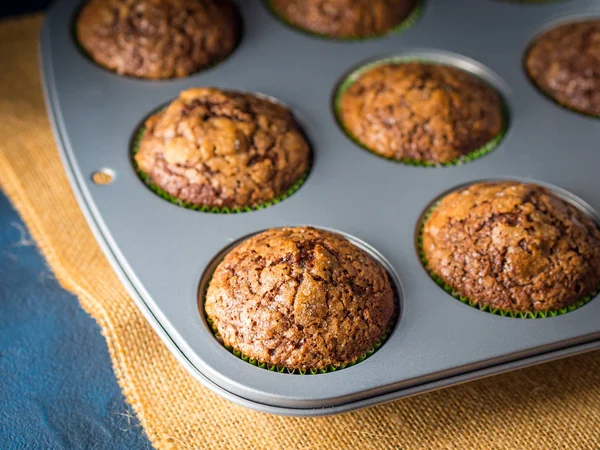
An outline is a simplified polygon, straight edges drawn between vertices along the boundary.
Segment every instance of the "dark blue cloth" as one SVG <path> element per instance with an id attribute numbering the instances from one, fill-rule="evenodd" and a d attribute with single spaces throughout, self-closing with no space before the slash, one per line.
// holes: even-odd
<path id="1" fill-rule="evenodd" d="M 125 402 L 115 378 L 105 342 L 96 323 L 80 307 L 76 298 L 61 288 L 35 247 L 22 222 L 5 197 L 0 192 L 0 449 L 142 449 L 151 448 L 132 410 Z"/>

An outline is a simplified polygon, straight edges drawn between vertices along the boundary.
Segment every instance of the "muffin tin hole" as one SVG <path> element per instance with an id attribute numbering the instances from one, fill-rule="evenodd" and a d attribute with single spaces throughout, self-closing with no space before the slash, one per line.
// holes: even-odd
<path id="1" fill-rule="evenodd" d="M 148 173 L 144 172 L 140 167 L 136 159 L 136 155 L 140 149 L 140 143 L 146 131 L 146 122 L 152 116 L 166 109 L 175 99 L 154 109 L 145 117 L 134 132 L 130 145 L 130 154 L 133 167 L 137 175 L 149 190 L 163 199 L 177 206 L 201 212 L 219 214 L 234 214 L 261 210 L 278 204 L 296 193 L 308 179 L 314 160 L 314 150 L 303 125 L 298 119 L 296 112 L 278 99 L 262 93 L 248 93 L 240 91 L 226 91 L 241 94 L 250 94 L 260 99 L 265 100 L 285 108 L 290 114 L 296 126 L 297 131 L 307 144 L 309 153 L 307 167 L 304 173 L 299 177 L 281 193 L 277 196 L 269 200 L 249 206 L 220 207 L 193 203 L 179 198 L 157 185 Z"/>
<path id="2" fill-rule="evenodd" d="M 91 64 L 105 72 L 119 77 L 142 81 L 160 82 L 181 80 L 212 69 L 232 57 L 239 47 L 244 38 L 244 23 L 241 12 L 236 4 L 230 0 L 229 4 L 232 9 L 233 20 L 232 25 L 237 28 L 234 42 L 227 52 L 200 66 L 196 65 L 193 70 L 182 70 L 186 73 L 156 74 L 135 74 L 128 71 L 120 71 L 107 65 L 93 57 L 90 50 L 86 48 L 79 38 L 77 29 L 78 23 L 86 6 L 91 0 L 84 0 L 75 10 L 70 21 L 70 38 L 80 55 Z M 150 22 L 149 17 L 144 18 L 140 12 L 129 11 L 130 15 L 127 21 L 127 25 L 133 28 L 135 20 Z M 142 58 L 138 53 L 114 54 L 114 59 L 130 61 L 135 57 Z M 133 36 L 137 34 L 146 35 L 150 38 L 155 37 L 146 30 L 128 30 L 124 31 Z M 162 55 L 150 54 L 145 57 L 154 64 L 158 60 L 164 60 L 168 55 Z M 172 25 L 173 29 L 182 30 L 186 27 L 182 24 Z M 159 37 L 173 40 L 172 36 L 163 35 Z M 106 13 L 96 6 L 96 12 Z M 101 33 L 96 32 L 96 36 L 100 34 L 106 34 L 106 29 Z M 159 25 L 153 24 L 154 28 L 163 28 Z M 184 51 L 186 43 L 180 43 Z M 166 47 L 171 51 L 174 44 Z M 210 41 L 206 37 L 201 41 Z M 132 42 L 132 47 L 135 47 L 136 42 Z M 219 41 L 224 40 L 222 35 Z M 191 40 L 187 35 L 187 41 Z M 184 53 L 183 57 L 189 56 Z M 185 41 L 185 38 L 180 40 Z"/>
<path id="3" fill-rule="evenodd" d="M 106 168 L 94 172 L 91 177 L 93 182 L 97 185 L 101 186 L 109 184 L 113 181 L 116 176 L 115 172 L 113 170 Z"/>
<path id="4" fill-rule="evenodd" d="M 362 41 L 372 39 L 382 38 L 394 34 L 402 33 L 416 24 L 420 19 L 424 12 L 426 0 L 416 0 L 415 4 L 412 9 L 404 19 L 387 31 L 371 33 L 360 36 L 338 36 L 322 32 L 314 31 L 295 23 L 281 15 L 276 9 L 273 4 L 273 0 L 263 0 L 264 5 L 274 18 L 291 29 L 312 37 L 329 40 L 345 42 L 349 42 Z"/>
<path id="5" fill-rule="evenodd" d="M 415 50 L 395 55 L 379 57 L 362 63 L 349 70 L 336 85 L 332 97 L 332 110 L 339 127 L 349 139 L 362 148 L 382 158 L 409 165 L 423 167 L 440 167 L 453 166 L 474 160 L 486 155 L 498 147 L 508 132 L 510 123 L 510 116 L 507 101 L 508 86 L 495 74 L 487 68 L 473 60 L 453 53 L 433 50 Z M 469 74 L 482 81 L 493 89 L 499 97 L 502 123 L 499 132 L 480 148 L 447 162 L 435 163 L 428 161 L 405 158 L 400 158 L 384 155 L 376 151 L 363 142 L 350 131 L 344 122 L 340 111 L 342 98 L 345 92 L 363 75 L 370 70 L 386 64 L 403 64 L 406 63 L 421 63 L 453 67 Z"/>
<path id="6" fill-rule="evenodd" d="M 590 100 L 591 106 L 576 96 L 583 97 L 596 93 L 598 86 L 588 86 L 593 82 L 591 78 L 585 79 L 577 79 L 577 75 L 582 76 L 586 69 L 594 73 L 594 61 L 590 62 L 588 68 L 580 68 L 581 64 L 585 58 L 582 53 L 592 48 L 591 43 L 586 50 L 581 41 L 588 40 L 593 28 L 581 32 L 580 41 L 576 41 L 572 31 L 569 37 L 569 47 L 577 49 L 576 55 L 569 59 L 554 58 L 545 67 L 536 69 L 537 74 L 532 73 L 529 66 L 530 58 L 539 44 L 551 33 L 557 33 L 563 27 L 574 25 L 584 26 L 585 22 L 596 22 L 600 24 L 600 16 L 585 16 L 575 15 L 561 18 L 550 22 L 541 27 L 530 39 L 522 58 L 522 67 L 528 80 L 538 93 L 561 108 L 585 117 L 600 119 L 600 101 Z M 554 48 L 546 48 L 538 53 L 538 59 L 542 60 L 539 64 L 543 64 L 544 56 L 554 49 L 559 57 L 562 52 Z M 566 74 L 571 82 L 563 86 L 562 92 L 557 88 L 552 92 L 553 87 L 564 78 Z M 544 83 L 544 75 L 551 73 L 559 73 L 554 83 L 548 80 Z M 573 86 L 587 85 L 585 89 L 574 90 Z M 574 97 L 579 101 L 578 105 L 573 101 Z M 594 31 L 600 29 L 599 24 Z M 552 71 L 549 69 L 552 64 Z M 586 110 L 588 108 L 594 111 Z M 593 55 L 589 60 L 593 59 Z"/>
<path id="7" fill-rule="evenodd" d="M 198 293 L 198 303 L 199 313 L 205 326 L 210 334 L 214 336 L 223 349 L 237 357 L 259 368 L 281 373 L 301 375 L 327 373 L 348 368 L 366 360 L 374 354 L 392 338 L 400 322 L 403 309 L 403 300 L 402 287 L 398 276 L 394 269 L 384 256 L 371 246 L 363 241 L 349 234 L 336 230 L 323 227 L 312 227 L 314 228 L 339 234 L 355 246 L 364 252 L 377 263 L 383 267 L 387 274 L 394 294 L 395 308 L 394 314 L 383 337 L 372 349 L 350 364 L 335 368 L 330 367 L 326 370 L 310 371 L 289 370 L 282 367 L 269 366 L 250 359 L 231 348 L 225 347 L 216 330 L 212 326 L 212 322 L 207 316 L 204 306 L 209 284 L 216 269 L 226 256 L 230 252 L 237 246 L 248 239 L 267 230 L 261 230 L 242 237 L 231 243 L 224 248 L 209 262 L 200 279 Z"/>
<path id="8" fill-rule="evenodd" d="M 567 191 L 547 183 L 517 178 L 498 178 L 479 180 L 462 184 L 444 192 L 429 203 L 419 218 L 415 231 L 415 246 L 418 258 L 425 270 L 432 280 L 453 297 L 470 306 L 485 312 L 505 317 L 529 319 L 553 317 L 565 314 L 583 306 L 595 298 L 600 291 L 600 284 L 590 293 L 568 306 L 558 309 L 533 312 L 522 312 L 514 310 L 504 310 L 487 305 L 481 305 L 472 301 L 444 282 L 440 276 L 436 274 L 428 262 L 423 246 L 423 231 L 426 223 L 430 216 L 444 198 L 452 194 L 479 183 L 492 183 L 511 182 L 535 185 L 548 191 L 554 196 L 575 208 L 590 219 L 593 224 L 600 230 L 600 216 L 594 211 L 592 207 L 579 198 Z M 526 242 L 519 242 L 520 247 L 529 252 L 531 250 Z M 581 287 L 578 283 L 576 287 L 577 292 L 581 294 Z"/>

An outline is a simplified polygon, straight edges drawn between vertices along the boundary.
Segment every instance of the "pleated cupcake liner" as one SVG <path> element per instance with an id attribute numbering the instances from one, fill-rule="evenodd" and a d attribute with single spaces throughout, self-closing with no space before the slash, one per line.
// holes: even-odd
<path id="1" fill-rule="evenodd" d="M 291 369 L 284 366 L 274 365 L 259 361 L 248 356 L 230 346 L 225 345 L 213 321 L 205 314 L 206 320 L 214 336 L 225 349 L 241 360 L 258 368 L 274 372 L 291 374 L 296 375 L 312 375 L 335 372 L 347 368 L 354 366 L 362 362 L 370 357 L 380 349 L 386 341 L 392 330 L 392 325 L 388 325 L 382 337 L 374 344 L 372 348 L 362 354 L 354 360 L 346 364 L 342 364 L 338 366 L 329 365 L 324 369 Z"/>
<path id="2" fill-rule="evenodd" d="M 534 312 L 519 312 L 498 308 L 494 308 L 488 305 L 481 305 L 462 295 L 451 286 L 445 283 L 440 276 L 436 274 L 430 266 L 423 250 L 423 232 L 425 224 L 439 203 L 437 203 L 426 212 L 421 222 L 418 237 L 418 253 L 421 262 L 426 271 L 433 281 L 454 298 L 467 305 L 484 312 L 497 315 L 504 317 L 523 319 L 540 319 L 562 315 L 575 310 L 583 306 L 592 300 L 600 291 L 599 285 L 594 292 L 580 299 L 573 304 L 566 307 L 555 310 L 540 311 Z"/>
<path id="3" fill-rule="evenodd" d="M 337 89 L 334 99 L 334 111 L 337 123 L 342 130 L 354 143 L 378 157 L 392 161 L 412 166 L 432 168 L 449 167 L 466 163 L 480 158 L 488 154 L 498 146 L 505 136 L 507 132 L 510 120 L 508 109 L 504 100 L 499 92 L 485 80 L 478 78 L 492 88 L 500 97 L 502 108 L 502 128 L 499 133 L 482 146 L 451 161 L 444 163 L 437 163 L 407 158 L 399 158 L 382 155 L 365 144 L 359 139 L 348 129 L 344 123 L 340 112 L 341 100 L 343 95 L 364 73 L 373 68 L 382 65 L 390 63 L 409 63 L 414 62 L 430 64 L 447 65 L 438 61 L 410 56 L 405 57 L 399 56 L 397 57 L 384 58 L 366 64 L 351 72 L 342 82 Z"/>
<path id="4" fill-rule="evenodd" d="M 415 25 L 419 20 L 423 13 L 425 5 L 425 0 L 418 0 L 415 6 L 406 18 L 394 27 L 389 30 L 382 33 L 377 33 L 366 36 L 358 37 L 340 37 L 332 36 L 322 33 L 314 32 L 292 23 L 280 15 L 275 9 L 272 4 L 272 0 L 264 0 L 266 7 L 274 17 L 287 26 L 306 35 L 322 39 L 337 41 L 348 41 L 346 42 L 360 41 L 381 38 L 394 34 L 400 33 Z"/>
<path id="5" fill-rule="evenodd" d="M 152 192 L 171 203 L 184 208 L 207 213 L 220 214 L 234 214 L 261 210 L 277 204 L 293 195 L 304 183 L 308 177 L 311 167 L 292 185 L 282 194 L 271 200 L 266 202 L 251 206 L 237 207 L 229 208 L 194 204 L 180 199 L 170 194 L 154 183 L 150 176 L 141 170 L 134 157 L 132 157 L 135 170 L 139 177 Z M 132 143 L 132 156 L 134 156 L 139 150 L 140 142 L 146 130 L 146 126 L 141 126 L 136 134 Z"/>

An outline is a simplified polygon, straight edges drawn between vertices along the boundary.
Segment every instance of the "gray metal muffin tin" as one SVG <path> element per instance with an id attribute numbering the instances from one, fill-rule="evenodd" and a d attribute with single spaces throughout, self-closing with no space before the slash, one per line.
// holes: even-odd
<path id="1" fill-rule="evenodd" d="M 428 0 L 419 23 L 404 32 L 377 39 L 352 42 L 324 40 L 295 31 L 275 18 L 261 1 L 237 0 L 244 22 L 244 37 L 239 47 L 228 59 L 212 69 L 179 80 L 147 81 L 118 76 L 95 65 L 81 53 L 72 37 L 72 22 L 79 5 L 79 0 L 57 0 L 49 11 L 41 37 L 41 55 L 47 103 L 63 162 L 80 205 L 105 254 L 143 314 L 178 360 L 204 385 L 235 403 L 270 413 L 305 416 L 324 415 L 343 412 L 570 355 L 600 347 L 600 301 L 594 300 L 578 310 L 558 317 L 532 320 L 501 317 L 464 305 L 439 288 L 423 269 L 415 249 L 415 235 L 420 215 L 434 199 L 457 185 L 488 178 L 518 178 L 559 186 L 586 201 L 594 211 L 600 211 L 600 121 L 561 108 L 537 91 L 523 71 L 522 58 L 531 38 L 552 23 L 576 17 L 600 16 L 600 3 L 596 0 L 575 0 L 543 4 L 524 4 L 487 0 Z M 333 373 L 304 376 L 272 372 L 252 366 L 229 353 L 213 337 L 198 306 L 198 298 L 220 252 L 240 238 L 269 227 L 308 224 L 347 232 L 381 252 L 401 284 L 401 318 L 386 344 L 365 362 Z M 130 143 L 136 128 L 149 112 L 177 96 L 182 89 L 197 86 L 210 86 L 269 94 L 291 106 L 305 129 L 314 149 L 314 165 L 302 189 L 280 204 L 259 211 L 228 215 L 202 213 L 175 206 L 153 194 L 139 179 L 131 164 Z M 512 122 L 505 138 L 493 152 L 473 162 L 449 168 L 418 168 L 387 161 L 356 146 L 339 128 L 331 110 L 335 87 L 350 69 L 376 57 L 413 55 L 452 63 L 473 71 L 495 85 L 506 98 Z M 92 173 L 103 169 L 115 174 L 112 183 L 101 186 L 93 184 Z"/>

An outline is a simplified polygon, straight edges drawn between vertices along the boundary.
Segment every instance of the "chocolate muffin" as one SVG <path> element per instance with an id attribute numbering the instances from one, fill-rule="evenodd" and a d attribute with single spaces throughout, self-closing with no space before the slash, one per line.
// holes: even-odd
<path id="1" fill-rule="evenodd" d="M 478 183 L 449 194 L 442 199 L 425 222 L 422 234 L 422 248 L 430 271 L 458 293 L 481 307 L 487 306 L 513 312 L 547 312 L 573 305 L 584 297 L 595 293 L 600 282 L 600 233 L 594 222 L 577 208 L 540 186 L 509 181 Z"/>
<path id="2" fill-rule="evenodd" d="M 334 38 L 361 38 L 384 34 L 392 30 L 410 16 L 417 5 L 418 0 L 270 0 L 271 8 L 286 22 L 310 32 Z"/>
<path id="3" fill-rule="evenodd" d="M 214 272 L 207 293 L 205 303 L 206 314 L 218 331 L 224 344 L 259 362 L 290 369 L 311 370 L 325 369 L 351 363 L 373 347 L 383 337 L 394 314 L 394 293 L 386 271 L 368 255 L 338 234 L 309 227 L 272 229 L 251 237 L 230 251 Z"/>
<path id="4" fill-rule="evenodd" d="M 537 87 L 560 104 L 570 109 L 589 115 L 600 116 L 600 19 L 593 19 L 584 21 L 560 25 L 544 33 L 533 42 L 526 56 L 525 62 L 526 70 Z"/>
<path id="5" fill-rule="evenodd" d="M 83 7 L 76 21 L 76 35 L 81 46 L 95 62 L 122 75 L 153 79 L 160 79 L 185 76 L 218 62 L 228 56 L 238 44 L 241 25 L 238 13 L 228 0 L 89 0 Z"/>
<path id="6" fill-rule="evenodd" d="M 148 176 L 154 184 L 185 204 L 221 208 L 252 208 L 273 200 L 281 196 L 304 177 L 310 166 L 310 151 L 309 146 L 291 113 L 281 105 L 251 94 L 207 88 L 197 88 L 184 91 L 169 106 L 148 118 L 135 157 L 139 170 Z"/>
<path id="7" fill-rule="evenodd" d="M 338 98 L 338 116 L 343 126 L 350 135 L 368 149 L 387 158 L 421 163 L 440 164 L 452 163 L 489 143 L 503 132 L 503 107 L 502 100 L 494 89 L 473 75 L 457 68 L 434 63 L 416 62 L 391 62 L 377 65 L 364 71 Z"/>

